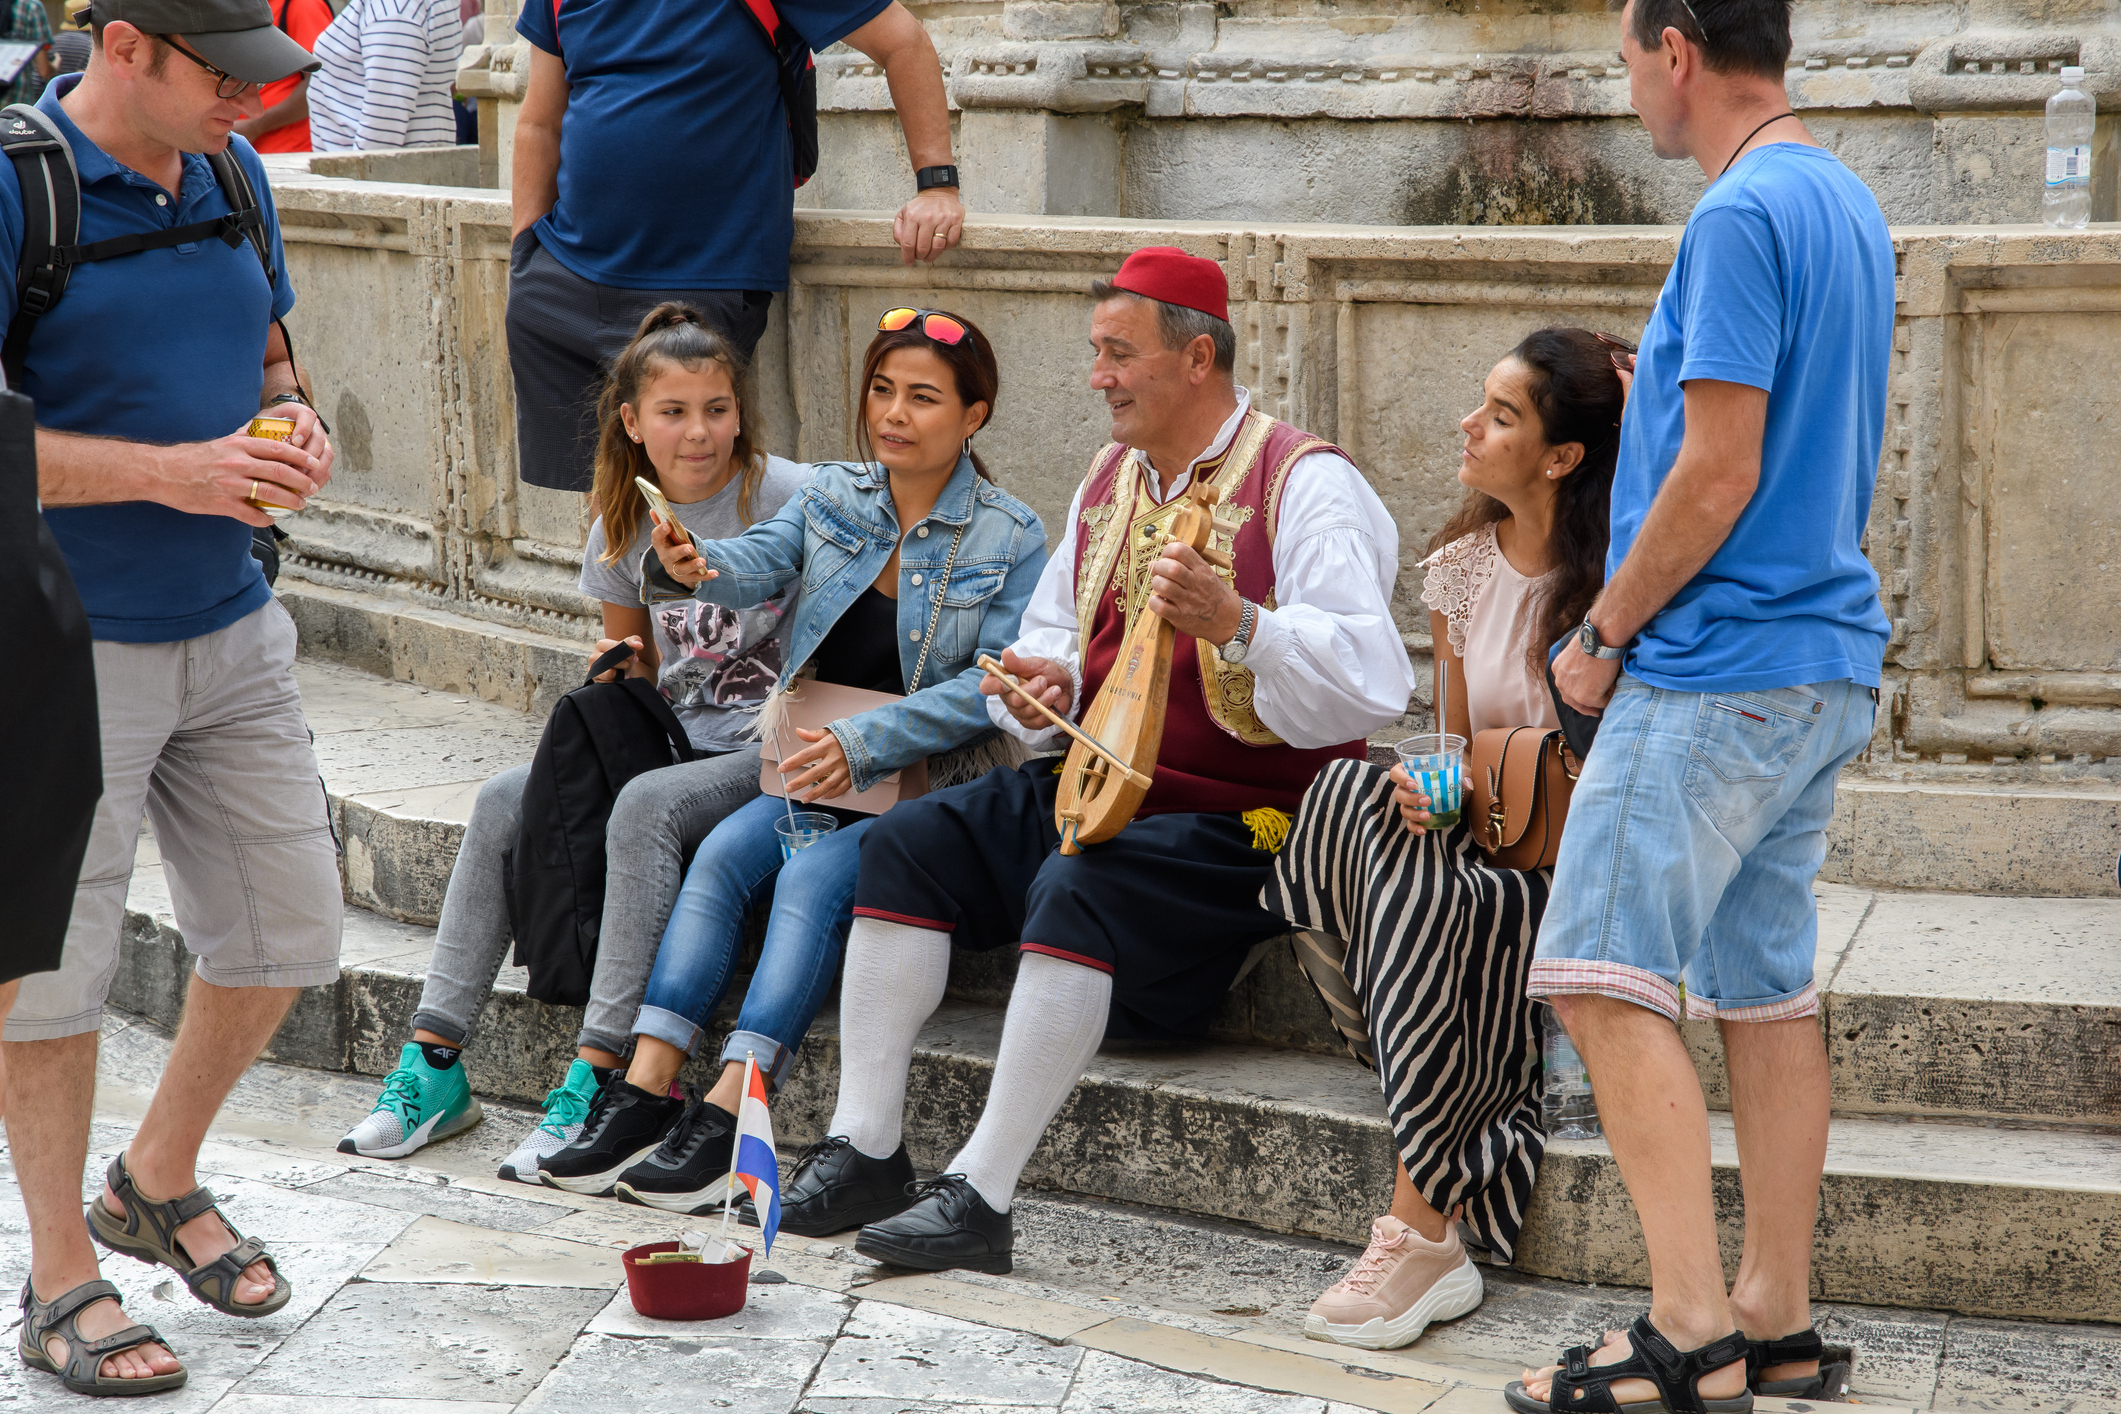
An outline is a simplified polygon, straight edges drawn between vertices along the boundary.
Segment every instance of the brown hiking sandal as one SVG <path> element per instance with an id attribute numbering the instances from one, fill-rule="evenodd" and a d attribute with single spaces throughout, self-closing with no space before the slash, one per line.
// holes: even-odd
<path id="1" fill-rule="evenodd" d="M 70 1392 L 94 1397 L 142 1395 L 176 1389 L 187 1383 L 188 1371 L 134 1378 L 112 1378 L 101 1373 L 102 1362 L 109 1356 L 150 1343 L 169 1346 L 153 1327 L 134 1323 L 102 1338 L 90 1339 L 80 1334 L 76 1322 L 81 1311 L 99 1300 L 121 1301 L 117 1286 L 100 1278 L 78 1286 L 47 1303 L 36 1298 L 31 1282 L 26 1281 L 21 1300 L 23 1318 L 19 1326 L 18 1353 L 24 1366 L 57 1376 Z M 51 1358 L 45 1343 L 54 1334 L 66 1341 L 67 1353 L 63 1364 Z"/>
<path id="2" fill-rule="evenodd" d="M 165 1265 L 180 1274 L 198 1300 L 226 1314 L 253 1319 L 276 1313 L 291 1300 L 292 1286 L 278 1271 L 277 1262 L 260 1239 L 245 1237 L 219 1212 L 215 1196 L 202 1185 L 167 1203 L 146 1199 L 135 1186 L 121 1154 L 113 1159 L 106 1175 L 110 1188 L 126 1209 L 123 1217 L 113 1212 L 99 1193 L 87 1212 L 92 1236 L 107 1248 L 145 1263 Z M 208 1212 L 214 1212 L 237 1243 L 236 1247 L 207 1263 L 195 1266 L 174 1236 L 179 1227 Z M 233 1301 L 234 1286 L 248 1266 L 262 1260 L 273 1270 L 274 1290 L 264 1301 L 252 1305 Z"/>

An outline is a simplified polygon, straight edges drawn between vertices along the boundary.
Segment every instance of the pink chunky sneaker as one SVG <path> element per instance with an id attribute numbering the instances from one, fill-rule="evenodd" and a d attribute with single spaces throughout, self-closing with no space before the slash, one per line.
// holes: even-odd
<path id="1" fill-rule="evenodd" d="M 1368 1349 L 1394 1349 L 1414 1342 L 1431 1322 L 1453 1319 L 1474 1310 L 1483 1298 L 1483 1281 L 1453 1225 L 1440 1242 L 1432 1242 L 1389 1214 L 1373 1222 L 1371 1241 L 1351 1272 L 1316 1301 L 1305 1319 L 1305 1334 L 1312 1338 Z"/>

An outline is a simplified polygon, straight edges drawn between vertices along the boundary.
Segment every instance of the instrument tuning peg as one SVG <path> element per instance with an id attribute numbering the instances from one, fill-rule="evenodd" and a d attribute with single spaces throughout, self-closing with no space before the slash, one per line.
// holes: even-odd
<path id="1" fill-rule="evenodd" d="M 1217 568 L 1225 570 L 1234 570 L 1234 562 L 1231 555 L 1210 544 L 1197 551 L 1204 561 Z"/>
<path id="2" fill-rule="evenodd" d="M 1228 534 L 1234 537 L 1241 528 L 1239 523 L 1215 517 L 1212 521 L 1212 527 L 1215 531 Z"/>

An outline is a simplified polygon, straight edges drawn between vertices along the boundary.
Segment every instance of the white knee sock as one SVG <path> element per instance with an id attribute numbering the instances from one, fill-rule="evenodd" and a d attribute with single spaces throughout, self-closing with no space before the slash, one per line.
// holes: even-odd
<path id="1" fill-rule="evenodd" d="M 908 1073 L 918 1032 L 942 1001 L 948 977 L 950 942 L 948 933 L 860 916 L 854 918 L 845 952 L 840 1023 L 841 1060 L 837 1103 L 827 1134 L 847 1137 L 857 1151 L 877 1159 L 889 1158 L 900 1145 Z"/>
<path id="2" fill-rule="evenodd" d="M 995 1073 L 983 1114 L 971 1138 L 945 1171 L 964 1173 L 991 1208 L 1008 1211 L 1016 1185 L 1043 1132 L 1084 1075 L 1105 1034 L 1112 992 L 1111 974 L 1039 953 L 1024 952 L 1008 1009 Z"/>

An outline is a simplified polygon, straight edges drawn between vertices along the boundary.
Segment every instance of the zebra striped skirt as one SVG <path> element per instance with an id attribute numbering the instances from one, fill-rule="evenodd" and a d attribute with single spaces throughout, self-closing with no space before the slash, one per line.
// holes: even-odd
<path id="1" fill-rule="evenodd" d="M 1526 981 L 1552 871 L 1521 872 L 1493 867 L 1463 824 L 1417 837 L 1403 828 L 1386 767 L 1342 759 L 1329 763 L 1310 789 L 1260 902 L 1269 911 L 1347 942 L 1341 970 L 1364 1019 L 1374 1059 L 1350 1048 L 1379 1074 L 1399 1152 L 1416 1190 L 1441 1213 L 1463 1204 L 1465 1222 L 1482 1244 L 1505 1261 L 1512 1257 L 1545 1143 L 1539 1104 L 1540 1033 L 1535 1005 L 1526 995 Z"/>

